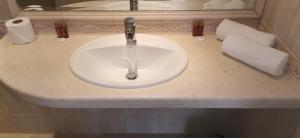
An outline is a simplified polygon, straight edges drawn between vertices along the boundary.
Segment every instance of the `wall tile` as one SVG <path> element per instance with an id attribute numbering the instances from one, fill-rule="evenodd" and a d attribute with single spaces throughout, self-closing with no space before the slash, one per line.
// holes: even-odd
<path id="1" fill-rule="evenodd" d="M 5 103 L 6 103 L 7 108 L 9 109 L 11 114 L 31 114 L 31 109 L 30 104 L 29 104 L 26 102 L 22 100 L 18 97 L 15 96 L 7 91 L 6 91 L 2 93 L 3 98 Z"/>
<path id="2" fill-rule="evenodd" d="M 299 138 L 300 136 L 300 124 L 299 124 L 296 130 L 293 138 Z"/>
<path id="3" fill-rule="evenodd" d="M 9 115 L 4 115 L 0 114 L 0 133 L 11 133 L 18 132 L 17 130 L 16 123 L 17 123 L 14 117 Z"/>
<path id="4" fill-rule="evenodd" d="M 127 133 L 159 133 L 159 113 L 157 110 L 151 109 L 126 109 L 125 111 L 126 125 Z"/>
<path id="5" fill-rule="evenodd" d="M 300 50 L 299 46 L 300 42 L 298 41 L 299 31 L 300 26 L 299 25 L 300 16 L 299 12 L 300 6 L 299 0 L 291 0 L 287 2 L 288 1 L 280 0 L 268 0 L 267 3 L 262 20 L 262 22 L 266 24 L 274 33 L 279 36 L 281 40 L 283 40 L 286 45 L 295 52 L 298 57 L 300 57 Z"/>
<path id="6" fill-rule="evenodd" d="M 0 114 L 10 114 L 10 112 L 7 105 L 5 101 L 4 94 L 6 93 L 6 89 L 5 91 L 0 85 Z"/>
<path id="7" fill-rule="evenodd" d="M 0 136 L 0 138 L 55 138 L 54 134 L 42 134 L 30 133 L 32 134 L 24 133 L 1 133 Z"/>
<path id="8" fill-rule="evenodd" d="M 73 134 L 84 133 L 125 133 L 125 123 L 122 110 L 101 110 L 95 109 L 91 110 L 85 109 L 54 109 L 51 112 L 50 120 L 51 118 L 54 128 L 55 126 L 54 131 L 58 133 L 69 133 Z"/>
<path id="9" fill-rule="evenodd" d="M 236 113 L 233 121 L 231 130 L 233 131 L 231 136 L 229 137 L 236 138 L 287 138 L 292 137 L 295 135 L 295 131 L 298 126 L 299 126 L 300 122 L 300 110 L 294 109 L 289 110 L 285 109 L 286 110 L 274 109 L 271 109 L 267 110 L 241 110 Z"/>
<path id="10" fill-rule="evenodd" d="M 286 40 L 286 44 L 298 55 L 299 58 L 300 56 L 300 38 L 299 40 L 300 32 L 300 7 L 299 5 L 297 11 L 295 11 L 295 16 L 293 16 L 294 21 L 291 22 L 293 23 L 289 26 L 288 26 L 290 29 L 289 34 L 288 34 L 286 39 L 284 40 Z M 300 6 L 300 2 L 298 2 L 299 4 Z M 289 16 L 291 17 L 290 14 Z"/>
<path id="11" fill-rule="evenodd" d="M 160 119 L 160 132 L 163 133 L 194 133 L 206 135 L 209 134 L 219 133 L 226 134 L 228 128 L 225 126 L 229 124 L 232 115 L 234 111 L 230 110 L 210 109 L 178 109 L 174 110 L 167 109 L 169 110 L 161 110 Z"/>

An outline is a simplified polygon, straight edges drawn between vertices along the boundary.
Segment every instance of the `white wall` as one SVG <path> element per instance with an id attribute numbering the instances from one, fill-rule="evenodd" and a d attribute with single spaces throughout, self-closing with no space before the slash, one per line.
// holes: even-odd
<path id="1" fill-rule="evenodd" d="M 0 20 L 6 20 L 12 18 L 11 12 L 10 11 L 6 0 L 0 0 L 0 6 L 1 4 L 0 13 Z"/>
<path id="2" fill-rule="evenodd" d="M 262 17 L 262 22 L 268 26 L 289 48 L 294 51 L 295 54 L 299 57 L 300 57 L 300 24 L 300 1 L 298 0 L 267 0 L 266 6 L 264 12 L 263 19 Z"/>

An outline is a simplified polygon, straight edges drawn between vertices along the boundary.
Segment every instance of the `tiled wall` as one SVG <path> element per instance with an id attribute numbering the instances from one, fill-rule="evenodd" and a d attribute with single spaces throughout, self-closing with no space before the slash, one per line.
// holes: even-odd
<path id="1" fill-rule="evenodd" d="M 300 127 L 300 113 L 299 109 L 273 109 L 265 110 L 261 109 L 258 109 L 254 110 L 241 110 L 234 115 L 235 120 L 233 122 L 231 133 L 230 132 L 232 138 L 299 138 L 298 136 L 300 131 L 295 129 Z"/>
<path id="2" fill-rule="evenodd" d="M 188 32 L 192 33 L 192 26 L 193 22 L 192 20 L 170 21 L 148 21 L 141 20 L 137 21 L 137 32 L 145 33 L 162 32 L 172 33 L 175 32 Z M 121 33 L 125 31 L 124 30 L 123 21 L 116 21 L 66 21 L 67 24 L 70 32 L 93 33 L 104 33 L 102 32 L 108 33 L 117 32 Z M 54 23 L 56 21 L 33 21 L 33 25 L 37 33 L 38 32 L 55 32 Z M 205 33 L 213 33 L 215 32 L 217 27 L 222 20 L 223 19 L 205 19 L 204 22 L 205 25 L 204 30 Z M 247 25 L 255 28 L 257 27 L 259 23 L 259 19 L 234 19 L 234 20 Z"/>
<path id="3" fill-rule="evenodd" d="M 279 36 L 282 41 L 292 50 L 293 50 L 298 57 L 300 57 L 300 38 L 299 40 L 300 32 L 300 4 L 299 0 L 291 0 L 287 1 L 283 0 L 267 0 L 267 2 L 264 13 L 262 21 L 267 26 L 275 33 Z"/>

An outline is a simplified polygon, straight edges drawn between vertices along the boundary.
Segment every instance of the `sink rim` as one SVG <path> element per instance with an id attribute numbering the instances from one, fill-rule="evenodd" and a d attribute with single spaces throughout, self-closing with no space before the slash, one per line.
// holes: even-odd
<path id="1" fill-rule="evenodd" d="M 162 37 L 154 36 L 156 35 L 141 34 L 137 34 L 137 39 L 139 43 L 139 38 L 139 37 L 146 38 L 158 39 L 163 40 L 163 43 L 168 43 L 172 46 L 166 45 L 155 45 L 156 41 L 142 40 L 140 42 L 143 41 L 142 43 L 149 43 L 147 46 L 152 47 L 163 49 L 172 50 L 176 55 L 177 56 L 181 56 L 177 59 L 181 59 L 180 65 L 174 67 L 176 67 L 176 68 L 166 75 L 162 75 L 165 77 L 160 77 L 155 80 L 156 81 L 142 80 L 137 79 L 135 80 L 127 80 L 126 82 L 112 81 L 108 81 L 103 79 L 99 81 L 95 81 L 95 79 L 93 79 L 86 77 L 82 77 L 85 76 L 81 74 L 76 71 L 75 71 L 77 67 L 73 67 L 77 65 L 74 65 L 74 60 L 76 60 L 75 56 L 80 54 L 80 52 L 84 52 L 89 51 L 92 49 L 95 49 L 109 47 L 113 47 L 117 45 L 117 47 L 125 47 L 126 41 L 124 36 L 124 41 L 115 41 L 111 42 L 111 41 L 114 37 L 119 38 L 123 38 L 123 34 L 119 34 L 115 35 L 111 35 L 103 37 L 98 38 L 90 41 L 86 43 L 75 51 L 74 52 L 71 57 L 69 67 L 71 71 L 75 76 L 84 81 L 93 84 L 97 86 L 109 88 L 126 89 L 130 89 L 150 87 L 153 86 L 167 82 L 177 77 L 185 71 L 188 65 L 188 56 L 187 56 L 185 51 L 182 49 L 180 45 L 168 39 Z M 146 47 L 146 45 L 147 44 L 143 44 L 141 45 L 136 46 L 138 47 Z M 125 79 L 125 75 L 124 73 L 124 77 Z"/>

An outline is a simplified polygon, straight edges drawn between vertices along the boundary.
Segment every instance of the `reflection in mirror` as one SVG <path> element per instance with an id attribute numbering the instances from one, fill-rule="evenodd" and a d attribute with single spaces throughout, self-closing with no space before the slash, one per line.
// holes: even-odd
<path id="1" fill-rule="evenodd" d="M 253 9 L 255 4 L 255 0 L 25 0 L 27 1 L 21 0 L 17 0 L 18 4 L 25 10 L 30 11 L 56 11 L 54 10 L 61 11 L 59 10 L 67 11 L 72 10 L 74 11 L 79 10 L 96 11 L 94 10 L 107 11 L 120 11 L 139 10 L 144 11 L 151 10 L 149 11 L 158 10 L 213 10 L 236 9 Z"/>

